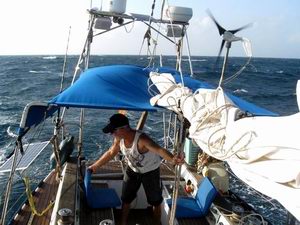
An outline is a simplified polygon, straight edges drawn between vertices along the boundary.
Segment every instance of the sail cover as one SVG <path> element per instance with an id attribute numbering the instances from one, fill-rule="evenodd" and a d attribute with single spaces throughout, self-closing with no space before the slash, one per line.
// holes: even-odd
<path id="1" fill-rule="evenodd" d="M 163 73 L 167 72 L 172 74 L 177 82 L 181 83 L 181 78 L 178 72 L 173 69 L 167 68 L 147 68 L 131 65 L 112 65 L 110 66 L 96 67 L 83 72 L 78 80 L 70 87 L 52 99 L 49 103 L 59 106 L 87 108 L 116 109 L 122 109 L 140 111 L 155 111 L 160 107 L 151 105 L 150 102 L 151 97 L 159 92 L 149 79 L 149 74 L 151 71 L 155 71 Z M 257 115 L 275 115 L 274 113 L 254 105 L 232 95 L 229 95 L 232 101 L 241 109 Z M 189 76 L 184 76 L 183 81 L 185 85 L 194 91 L 200 88 L 212 88 L 214 87 L 205 82 L 194 79 Z"/>

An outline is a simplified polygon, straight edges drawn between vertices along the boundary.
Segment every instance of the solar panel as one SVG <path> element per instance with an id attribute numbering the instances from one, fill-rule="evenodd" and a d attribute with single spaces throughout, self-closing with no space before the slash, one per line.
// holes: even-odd
<path id="1" fill-rule="evenodd" d="M 18 154 L 17 161 L 17 166 L 16 170 L 25 170 L 28 166 L 32 164 L 32 163 L 36 158 L 46 147 L 49 143 L 49 141 L 44 142 L 34 143 L 24 145 L 23 148 L 25 152 L 23 156 L 22 155 L 21 153 Z M 13 161 L 13 157 L 12 155 L 0 168 L 0 172 L 8 172 L 12 169 L 11 168 Z"/>

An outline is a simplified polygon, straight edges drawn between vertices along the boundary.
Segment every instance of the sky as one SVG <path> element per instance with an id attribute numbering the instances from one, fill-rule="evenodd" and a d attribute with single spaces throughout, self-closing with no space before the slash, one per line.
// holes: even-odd
<path id="1" fill-rule="evenodd" d="M 199 56 L 213 56 L 217 55 L 221 41 L 217 29 L 205 11 L 209 9 L 221 25 L 227 29 L 235 29 L 249 23 L 253 23 L 252 27 L 237 33 L 237 36 L 248 38 L 251 42 L 253 55 L 255 57 L 300 58 L 300 28 L 299 24 L 300 18 L 300 0 L 295 0 L 177 0 L 167 0 L 170 5 L 182 6 L 193 8 L 193 17 L 190 21 L 190 25 L 188 29 L 188 36 L 190 43 L 191 54 Z M 68 54 L 79 54 L 82 49 L 87 29 L 88 15 L 86 10 L 92 6 L 107 10 L 109 0 L 94 0 L 91 4 L 90 0 L 0 0 L 0 27 L 1 31 L 0 42 L 0 55 L 50 55 L 65 54 L 70 26 L 71 30 Z M 142 23 L 135 23 L 128 26 L 109 33 L 94 41 L 94 45 L 92 49 L 92 54 L 139 54 L 142 44 L 144 34 L 147 28 Z M 127 0 L 126 13 L 151 14 L 152 0 Z M 157 54 L 170 55 L 175 54 L 175 47 L 158 38 Z M 231 49 L 231 56 L 245 56 L 241 42 L 235 42 Z M 154 16 L 159 18 L 162 0 L 156 0 L 156 10 Z M 146 54 L 145 46 L 142 46 L 142 54 Z"/>

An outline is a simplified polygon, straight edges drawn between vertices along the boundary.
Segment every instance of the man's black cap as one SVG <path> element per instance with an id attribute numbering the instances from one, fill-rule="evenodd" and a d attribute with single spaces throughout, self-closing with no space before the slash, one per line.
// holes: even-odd
<path id="1" fill-rule="evenodd" d="M 119 114 L 115 114 L 109 118 L 110 122 L 103 128 L 103 132 L 106 133 L 113 133 L 117 128 L 122 127 L 128 125 L 129 125 L 129 121 L 127 117 L 125 115 L 118 113 Z"/>

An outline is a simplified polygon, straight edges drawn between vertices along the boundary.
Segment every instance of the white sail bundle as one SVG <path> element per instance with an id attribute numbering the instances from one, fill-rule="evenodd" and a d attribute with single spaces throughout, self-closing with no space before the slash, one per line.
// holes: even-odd
<path id="1" fill-rule="evenodd" d="M 300 126 L 300 113 L 288 116 L 279 117 L 263 116 L 243 116 L 243 112 L 228 98 L 221 88 L 213 89 L 199 89 L 194 93 L 189 89 L 181 85 L 177 84 L 171 74 L 151 72 L 150 77 L 152 81 L 161 93 L 151 98 L 151 104 L 161 106 L 182 114 L 190 123 L 189 136 L 194 139 L 200 148 L 209 155 L 220 160 L 227 161 L 234 173 L 245 182 L 260 192 L 277 200 L 300 221 L 300 144 L 299 140 Z"/>

